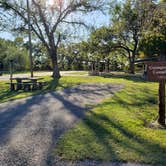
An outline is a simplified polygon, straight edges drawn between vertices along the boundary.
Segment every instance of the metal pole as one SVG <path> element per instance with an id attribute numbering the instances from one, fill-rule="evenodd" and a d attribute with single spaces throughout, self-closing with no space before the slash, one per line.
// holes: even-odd
<path id="1" fill-rule="evenodd" d="M 30 66 L 31 77 L 33 77 L 33 66 L 32 51 L 32 43 L 31 39 L 32 41 L 31 32 L 31 26 L 30 13 L 29 0 L 27 0 L 27 6 L 28 20 L 28 28 L 29 42 L 29 52 Z"/>

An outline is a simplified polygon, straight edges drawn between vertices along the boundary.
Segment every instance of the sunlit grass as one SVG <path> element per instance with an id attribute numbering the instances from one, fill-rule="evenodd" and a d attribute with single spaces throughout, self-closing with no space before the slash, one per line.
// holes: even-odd
<path id="1" fill-rule="evenodd" d="M 78 71 L 72 71 L 74 72 L 70 72 L 69 75 L 79 75 L 77 76 L 82 75 L 87 75 L 88 73 L 88 71 L 80 71 L 76 72 Z"/>
<path id="2" fill-rule="evenodd" d="M 113 78 L 109 80 L 114 83 L 124 83 L 126 88 L 117 93 L 111 98 L 106 100 L 101 104 L 100 104 L 92 110 L 88 112 L 86 118 L 79 123 L 76 127 L 65 134 L 60 140 L 55 148 L 54 155 L 59 155 L 62 159 L 69 160 L 81 160 L 88 159 L 110 161 L 131 162 L 156 164 L 161 165 L 166 165 L 166 142 L 165 138 L 166 134 L 166 129 L 157 129 L 149 128 L 150 123 L 156 120 L 158 112 L 158 84 L 138 81 L 138 79 L 135 80 L 127 78 L 126 79 L 120 78 Z M 96 82 L 103 78 L 96 79 L 95 76 Z M 105 82 L 109 81 L 105 78 Z"/>

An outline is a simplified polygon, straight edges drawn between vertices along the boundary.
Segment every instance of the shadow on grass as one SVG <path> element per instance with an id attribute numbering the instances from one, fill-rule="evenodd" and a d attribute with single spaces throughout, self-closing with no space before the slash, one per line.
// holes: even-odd
<path id="1" fill-rule="evenodd" d="M 23 92 L 14 91 L 10 91 L 8 87 L 7 86 L 7 91 L 6 89 L 1 91 L 0 94 L 0 98 L 1 102 L 3 102 L 8 99 L 11 99 L 17 95 L 21 94 Z"/>
<path id="2" fill-rule="evenodd" d="M 107 116 L 103 115 L 95 114 L 94 112 L 90 112 L 90 116 L 89 116 L 83 121 L 84 123 L 91 131 L 95 136 L 95 137 L 100 145 L 101 144 L 107 152 L 107 156 L 109 154 L 111 161 L 129 162 L 127 161 L 146 163 L 162 165 L 166 165 L 166 147 L 161 146 L 160 144 L 151 140 L 148 140 L 138 134 L 136 128 L 134 132 L 128 127 L 127 127 L 116 120 L 108 118 Z M 122 155 L 120 154 L 119 153 L 119 151 L 121 151 L 120 153 L 124 153 Z M 132 157 L 132 155 L 136 156 L 137 157 Z M 116 129 L 116 132 L 112 131 Z M 117 135 L 118 132 L 121 135 Z M 118 152 L 118 146 L 119 148 L 120 146 L 119 150 Z"/>
<path id="3" fill-rule="evenodd" d="M 138 75 L 128 74 L 114 74 L 110 73 L 109 75 L 109 73 L 102 76 L 105 78 L 110 78 L 121 79 L 125 79 L 130 81 L 139 82 L 146 82 L 148 81 L 144 78 L 143 77 L 143 76 L 136 74 Z"/>
<path id="4" fill-rule="evenodd" d="M 21 96 L 25 97 L 32 96 L 30 95 L 35 95 L 48 92 L 56 90 L 58 88 L 65 88 L 65 86 L 63 86 L 60 82 L 59 84 L 59 79 L 51 79 L 50 81 L 46 80 L 45 84 L 42 90 L 38 90 L 30 91 L 26 92 L 22 90 L 16 91 L 10 91 L 9 85 L 4 85 L 2 89 L 1 91 L 0 89 L 0 102 L 4 102 L 13 100 L 17 98 L 18 99 L 23 97 Z"/>
<path id="5" fill-rule="evenodd" d="M 113 100 L 106 102 L 103 104 L 109 105 L 115 105 L 115 108 L 117 104 L 131 113 L 136 118 L 142 121 L 145 128 L 146 127 L 148 126 L 157 119 L 158 101 L 158 99 L 157 92 L 151 90 L 150 91 L 148 87 L 141 88 L 143 87 L 135 87 L 135 90 L 133 86 L 132 88 L 128 88 L 128 90 L 124 90 L 122 95 L 115 94 Z M 152 108 L 152 110 L 146 109 L 148 108 Z M 101 104 L 102 107 L 104 105 L 102 104 Z"/>
<path id="6" fill-rule="evenodd" d="M 133 107 L 131 106 L 135 107 L 139 107 L 147 105 L 156 105 L 158 103 L 158 99 L 157 94 L 155 96 L 152 91 L 148 90 L 148 88 L 138 88 L 137 86 L 137 91 L 132 87 L 133 88 L 128 91 L 127 90 L 122 94 L 124 94 L 123 96 L 117 95 L 114 96 L 115 102 L 125 106 L 126 107 L 130 107 L 128 106 Z M 149 92 L 146 92 L 147 91 Z"/>
<path id="7" fill-rule="evenodd" d="M 46 82 L 46 86 L 44 90 L 50 91 L 55 90 L 56 90 L 57 87 L 64 87 L 59 83 L 59 79 L 51 79 L 51 80 Z"/>

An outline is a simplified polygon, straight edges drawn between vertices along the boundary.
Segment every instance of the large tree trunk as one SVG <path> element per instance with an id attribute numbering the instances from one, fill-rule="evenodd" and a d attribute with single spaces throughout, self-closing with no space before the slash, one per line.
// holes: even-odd
<path id="1" fill-rule="evenodd" d="M 129 68 L 129 73 L 131 74 L 135 74 L 135 65 L 133 61 L 130 61 Z"/>
<path id="2" fill-rule="evenodd" d="M 59 79 L 61 77 L 59 69 L 58 64 L 54 64 L 53 67 L 53 72 L 52 76 L 55 80 L 56 78 Z"/>
<path id="3" fill-rule="evenodd" d="M 135 62 L 134 64 L 135 60 L 136 53 L 135 52 L 137 51 L 133 51 L 132 54 L 132 56 L 129 56 L 129 73 L 131 74 L 135 74 Z"/>
<path id="4" fill-rule="evenodd" d="M 110 63 L 110 61 L 108 59 L 107 62 L 105 64 L 105 72 L 109 73 L 110 69 L 109 67 Z"/>
<path id="5" fill-rule="evenodd" d="M 60 74 L 60 73 L 57 60 L 57 51 L 56 50 L 52 50 L 50 51 L 49 49 L 49 53 L 51 58 L 52 63 L 53 71 L 52 77 L 55 79 L 59 79 L 61 77 Z"/>
<path id="6" fill-rule="evenodd" d="M 129 72 L 131 74 L 135 74 L 135 61 L 136 55 L 138 44 L 138 36 L 136 35 L 135 34 L 133 38 L 135 42 L 133 51 L 132 52 L 131 56 L 128 57 L 130 57 L 130 61 Z"/>

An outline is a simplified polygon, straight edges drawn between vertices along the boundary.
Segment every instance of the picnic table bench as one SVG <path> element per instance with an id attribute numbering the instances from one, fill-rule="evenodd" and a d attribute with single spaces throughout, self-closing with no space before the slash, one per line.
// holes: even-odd
<path id="1" fill-rule="evenodd" d="M 16 91 L 21 90 L 27 91 L 36 90 L 41 90 L 43 87 L 45 83 L 46 82 L 40 82 L 38 81 L 44 79 L 42 78 L 13 78 L 9 79 L 11 80 L 10 84 L 9 82 L 11 91 L 15 91 L 16 89 Z"/>

